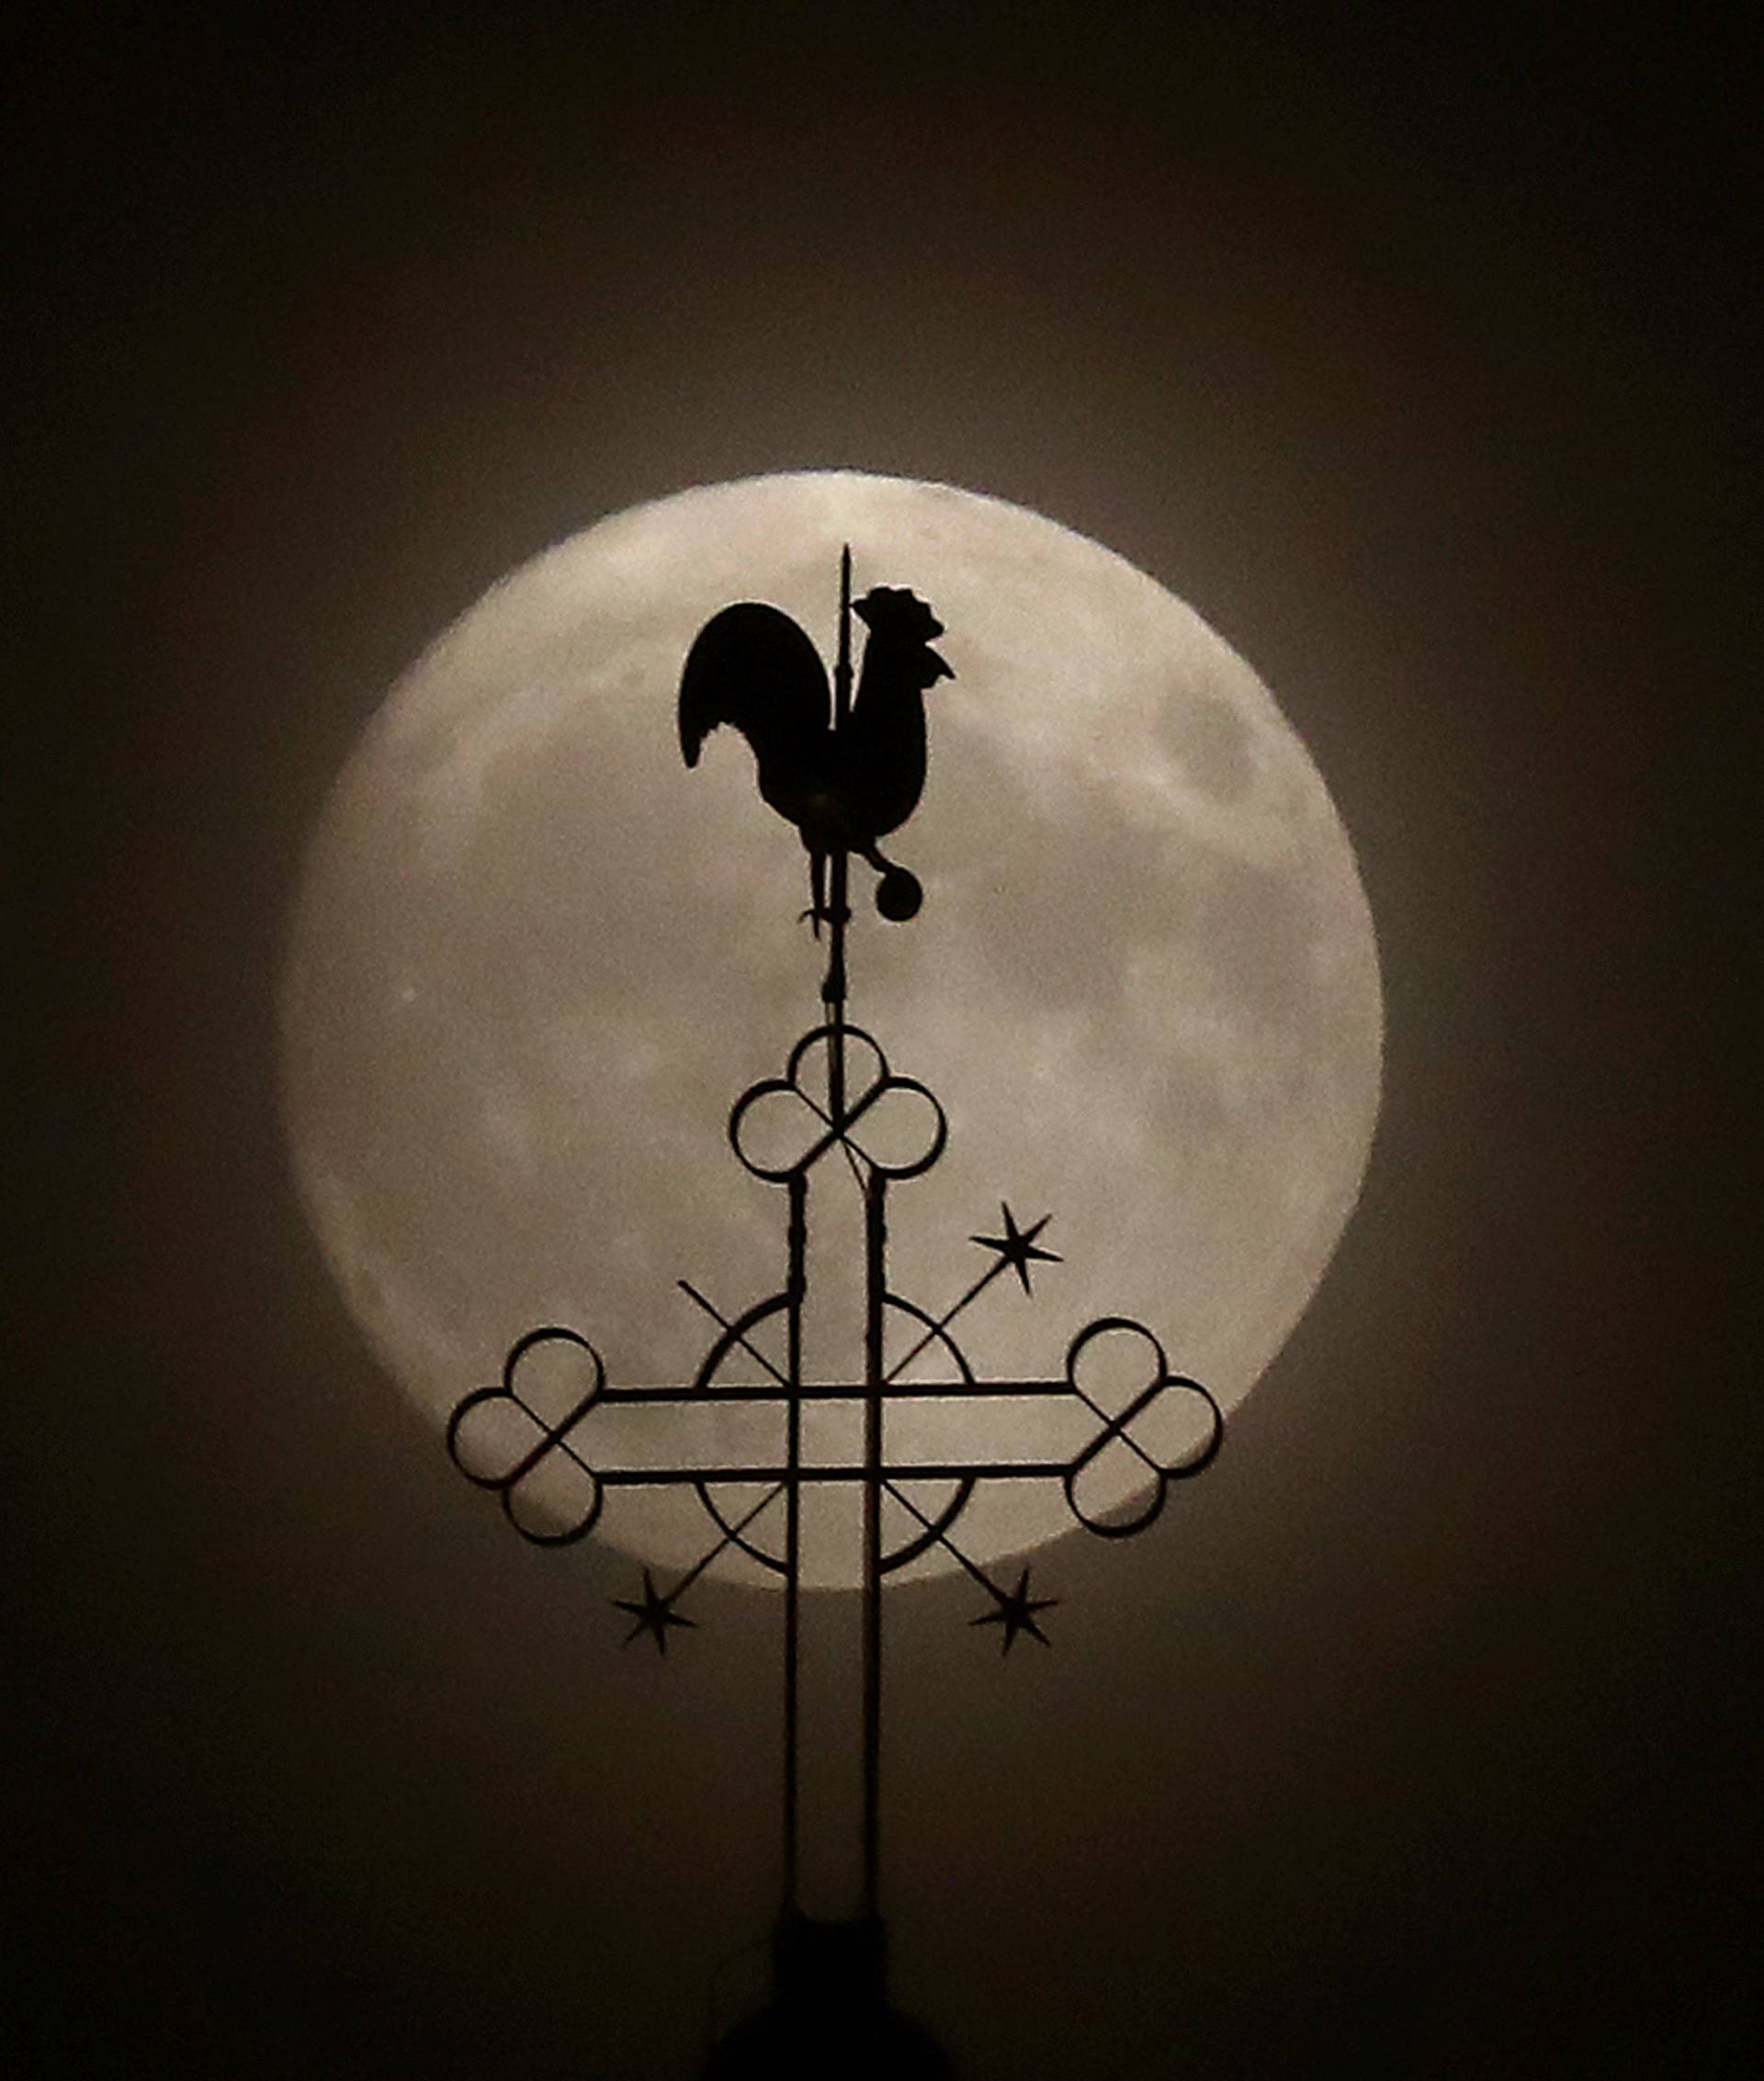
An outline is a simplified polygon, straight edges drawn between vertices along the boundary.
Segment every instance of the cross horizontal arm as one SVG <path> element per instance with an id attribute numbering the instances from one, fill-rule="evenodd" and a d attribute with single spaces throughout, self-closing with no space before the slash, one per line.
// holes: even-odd
<path id="1" fill-rule="evenodd" d="M 809 1487 L 861 1487 L 871 1497 L 877 1478 L 971 1487 L 978 1481 L 1060 1479 L 1079 1521 L 1111 1537 L 1139 1528 L 1159 1511 L 1170 1483 L 1197 1475 L 1216 1456 L 1224 1435 L 1220 1409 L 1204 1387 L 1170 1370 L 1160 1344 L 1141 1324 L 1104 1317 L 1080 1332 L 1068 1351 L 1065 1379 L 885 1381 L 874 1357 L 865 1382 L 749 1382 L 608 1388 L 598 1355 L 573 1331 L 534 1331 L 511 1352 L 502 1385 L 477 1389 L 453 1412 L 447 1444 L 458 1466 L 478 1486 L 499 1491 L 520 1530 L 537 1537 L 519 1514 L 563 1484 L 570 1538 L 586 1535 L 607 1488 L 695 1487 L 707 1501 L 709 1487 L 782 1485 L 793 1499 Z M 517 1369 L 529 1353 L 547 1344 L 578 1347 L 593 1366 L 589 1390 L 557 1418 L 548 1419 L 520 1389 Z M 1104 1339 L 1136 1340 L 1146 1383 L 1123 1408 L 1110 1409 L 1083 1383 L 1085 1355 Z M 1136 1459 L 1152 1486 L 1148 1508 L 1136 1518 L 1096 1515 L 1096 1468 Z M 1166 1418 L 1184 1406 L 1205 1421 L 1197 1436 L 1192 1421 L 1171 1435 Z"/>
<path id="2" fill-rule="evenodd" d="M 594 1468 L 595 1478 L 606 1487 L 671 1485 L 786 1483 L 793 1479 L 808 1484 L 862 1484 L 868 1476 L 862 1463 L 847 1465 L 805 1465 L 794 1471 L 782 1465 L 741 1465 L 722 1466 Z M 1010 1461 L 991 1463 L 887 1463 L 887 1481 L 960 1481 L 1002 1479 L 1063 1478 L 1074 1470 L 1073 1459 L 1052 1461 Z"/>
<path id="3" fill-rule="evenodd" d="M 688 1405 L 703 1408 L 723 1404 L 783 1404 L 791 1397 L 787 1384 L 742 1384 L 704 1387 L 670 1385 L 602 1389 L 594 1407 Z M 892 1382 L 885 1395 L 888 1403 L 954 1398 L 978 1400 L 1050 1397 L 1078 1397 L 1069 1380 L 1048 1380 L 961 1381 L 923 1383 Z M 863 1383 L 808 1383 L 795 1390 L 804 1402 L 863 1402 L 868 1391 Z"/>

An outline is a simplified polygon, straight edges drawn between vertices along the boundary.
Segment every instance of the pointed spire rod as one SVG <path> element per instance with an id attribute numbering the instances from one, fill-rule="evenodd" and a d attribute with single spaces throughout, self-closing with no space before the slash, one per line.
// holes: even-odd
<path id="1" fill-rule="evenodd" d="M 847 989 L 844 945 L 845 928 L 849 913 L 848 854 L 843 849 L 832 853 L 829 861 L 829 958 L 821 990 L 824 1021 L 833 1031 L 830 1060 L 830 1108 L 834 1120 L 842 1119 L 844 1112 L 844 1053 L 842 1034 Z M 837 662 L 834 678 L 834 731 L 843 730 L 850 714 L 852 684 L 851 635 L 852 550 L 848 542 L 842 549 Z"/>
<path id="2" fill-rule="evenodd" d="M 842 548 L 841 564 L 840 613 L 838 639 L 838 654 L 834 685 L 834 724 L 836 729 L 842 728 L 849 715 L 852 683 L 851 644 L 850 636 L 852 574 L 852 549 L 848 542 Z"/>

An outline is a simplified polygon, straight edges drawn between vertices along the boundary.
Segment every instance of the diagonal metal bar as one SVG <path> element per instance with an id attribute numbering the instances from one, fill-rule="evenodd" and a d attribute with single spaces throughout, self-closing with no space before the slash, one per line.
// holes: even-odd
<path id="1" fill-rule="evenodd" d="M 781 1480 L 750 1510 L 724 1533 L 723 1537 L 685 1573 L 668 1594 L 674 1600 L 732 1544 L 786 1491 L 786 1484 Z"/>
<path id="2" fill-rule="evenodd" d="M 968 1557 L 945 1532 L 938 1529 L 933 1521 L 899 1489 L 894 1476 L 884 1480 L 883 1488 L 931 1533 L 934 1542 L 944 1547 L 973 1578 L 996 1597 L 1002 1594 L 981 1567 Z"/>
<path id="3" fill-rule="evenodd" d="M 797 1162 L 796 1168 L 805 1172 L 811 1170 L 836 1143 L 843 1148 L 854 1167 L 854 1172 L 861 1183 L 865 1172 L 859 1171 L 848 1132 L 885 1094 L 885 1082 L 881 1079 L 853 1103 L 847 1106 L 842 1094 L 836 1099 L 837 1111 L 825 1109 L 805 1091 L 797 1091 L 811 1112 L 826 1125 L 827 1130 Z M 842 1025 L 830 1029 L 841 1043 L 836 1059 L 841 1077 L 843 1073 Z"/>
<path id="4" fill-rule="evenodd" d="M 1166 1472 L 1135 1440 L 1126 1427 L 1139 1408 L 1156 1393 L 1163 1391 L 1161 1382 L 1149 1391 L 1142 1394 L 1129 1409 L 1116 1416 L 1111 1416 L 1074 1381 L 1070 1383 L 1070 1392 L 1102 1422 L 1106 1435 L 1105 1443 L 1120 1442 L 1127 1447 L 1155 1476 Z"/>
<path id="5" fill-rule="evenodd" d="M 969 1306 L 1009 1267 L 1009 1261 L 1001 1257 L 996 1260 L 920 1339 L 905 1354 L 889 1368 L 885 1377 L 892 1385 L 903 1371 Z"/>
<path id="6" fill-rule="evenodd" d="M 829 1131 L 802 1160 L 800 1170 L 807 1172 L 836 1141 L 859 1190 L 865 1188 L 867 1159 L 862 1159 L 846 1130 L 881 1094 L 879 1086 L 868 1092 L 857 1107 L 847 1113 L 845 1075 L 846 1064 L 842 999 L 837 1005 L 828 1002 L 830 1052 L 829 1057 L 829 1104 L 823 1107 L 806 1089 L 797 1086 L 801 1100 Z M 842 883 L 847 856 L 842 854 L 835 856 L 835 880 Z"/>
<path id="7" fill-rule="evenodd" d="M 735 1331 L 733 1323 L 688 1281 L 683 1278 L 675 1282 L 682 1290 L 726 1330 L 735 1335 L 737 1340 L 745 1351 L 770 1374 L 782 1388 L 789 1391 L 789 1383 L 785 1374 L 742 1333 Z"/>

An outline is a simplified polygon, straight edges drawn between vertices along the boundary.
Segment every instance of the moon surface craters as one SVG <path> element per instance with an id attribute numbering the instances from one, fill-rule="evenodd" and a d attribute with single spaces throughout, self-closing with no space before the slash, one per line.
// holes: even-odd
<path id="1" fill-rule="evenodd" d="M 829 471 L 705 487 L 616 515 L 510 573 L 435 641 L 386 698 L 336 785 L 306 860 L 281 1000 L 285 1120 L 303 1201 L 350 1308 L 394 1380 L 439 1423 L 528 1327 L 560 1320 L 590 1336 L 619 1385 L 690 1379 L 715 1328 L 677 1289 L 687 1277 L 732 1315 L 783 1284 L 782 1197 L 742 1173 L 724 1140 L 729 1104 L 817 1020 L 821 953 L 802 923 L 807 861 L 794 831 L 760 803 L 747 745 L 718 730 L 692 772 L 681 761 L 673 715 L 681 664 L 697 628 L 733 599 L 765 598 L 798 618 L 831 662 L 841 543 L 852 543 L 858 583 L 912 586 L 946 625 L 938 647 L 957 673 L 928 697 L 931 769 L 921 809 L 884 847 L 924 881 L 925 908 L 909 925 L 875 919 L 869 869 L 853 865 L 852 1016 L 944 1102 L 952 1129 L 944 1160 L 889 1202 L 892 1288 L 936 1313 L 985 1267 L 968 1235 L 995 1232 L 1001 1196 L 1025 1220 L 1053 1213 L 1033 1302 L 1003 1280 L 958 1328 L 977 1373 L 1055 1372 L 1074 1330 L 1095 1315 L 1137 1315 L 1229 1408 L 1265 1369 L 1315 1291 L 1357 1195 L 1377 1111 L 1382 1024 L 1375 941 L 1345 831 L 1304 747 L 1250 668 L 1166 589 L 1101 546 L 1021 508 L 944 486 Z M 963 1521 L 977 1561 L 1035 1544 L 1069 1524 L 1057 1485 L 1011 1484 Z M 621 1491 L 600 1532 L 652 1563 L 691 1563 L 704 1548 L 696 1505 Z"/>

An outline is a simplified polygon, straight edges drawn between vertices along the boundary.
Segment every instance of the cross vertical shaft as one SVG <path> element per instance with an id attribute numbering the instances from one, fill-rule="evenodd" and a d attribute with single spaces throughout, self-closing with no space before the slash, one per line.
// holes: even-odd
<path id="1" fill-rule="evenodd" d="M 843 1116 L 845 1095 L 844 1012 L 846 998 L 845 933 L 849 911 L 849 854 L 842 848 L 830 856 L 828 902 L 831 950 L 821 990 L 825 1021 L 832 1030 L 830 1056 L 830 1106 L 835 1120 Z M 842 549 L 837 658 L 833 682 L 833 729 L 836 737 L 844 729 L 850 716 L 853 675 L 850 632 L 852 572 L 852 549 L 847 543 Z"/>
<path id="2" fill-rule="evenodd" d="M 879 1913 L 879 1807 L 882 1657 L 882 1587 L 881 1505 L 885 1462 L 883 1449 L 883 1400 L 885 1385 L 884 1306 L 886 1292 L 886 1177 L 873 1168 L 865 1180 L 865 1255 L 866 1259 L 863 1521 L 863 1861 L 865 1914 L 874 1919 Z"/>
<path id="3" fill-rule="evenodd" d="M 800 1600 L 802 1316 L 806 1289 L 807 1223 L 807 1175 L 801 1172 L 789 1179 L 787 1228 L 786 1391 L 786 1492 L 783 1739 L 783 1896 L 786 1914 L 798 1909 Z"/>

